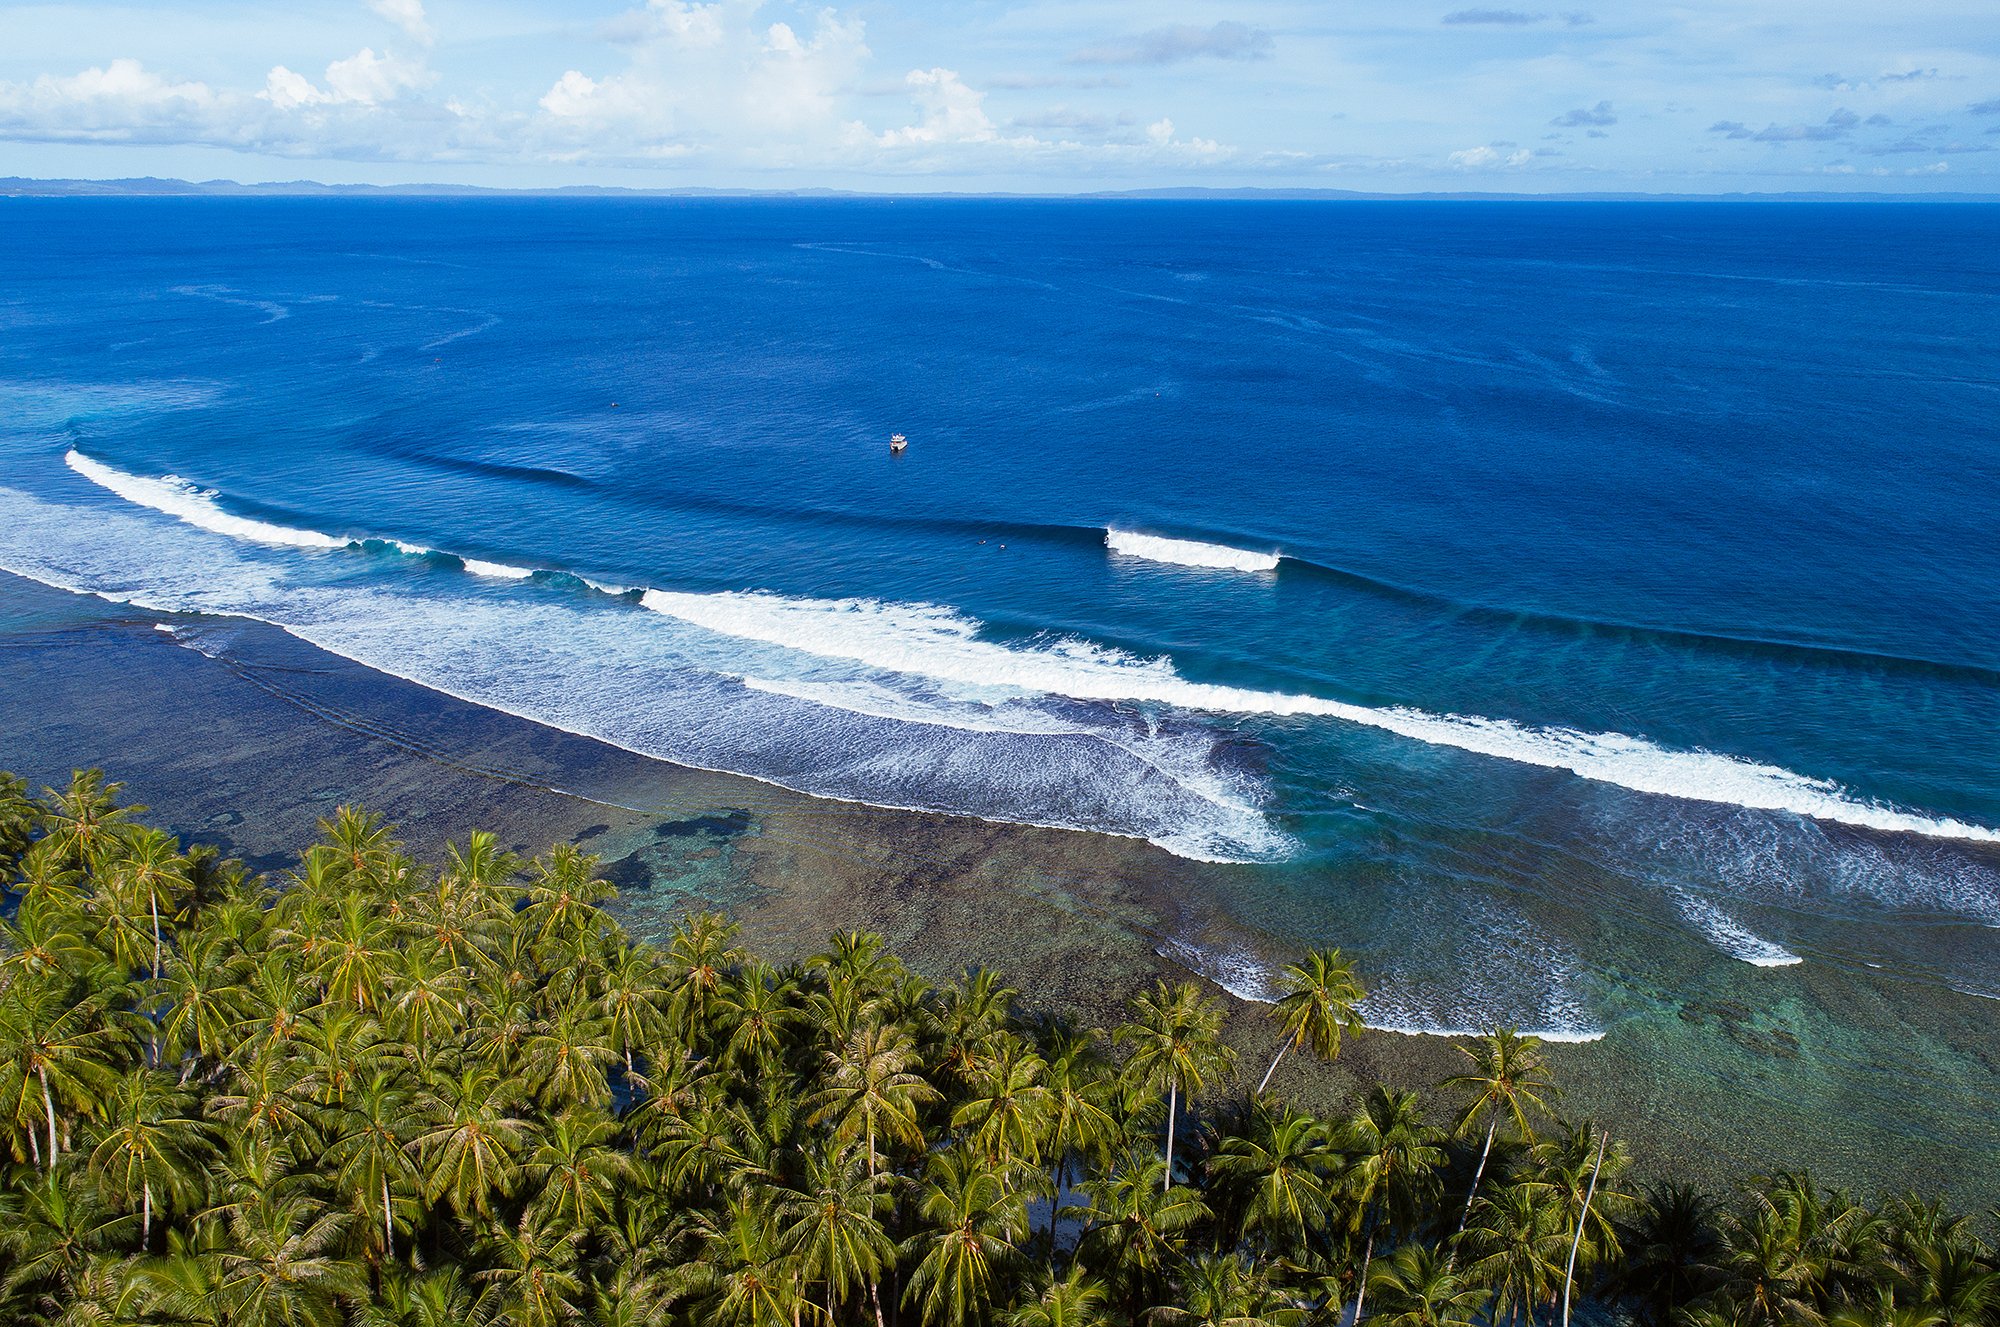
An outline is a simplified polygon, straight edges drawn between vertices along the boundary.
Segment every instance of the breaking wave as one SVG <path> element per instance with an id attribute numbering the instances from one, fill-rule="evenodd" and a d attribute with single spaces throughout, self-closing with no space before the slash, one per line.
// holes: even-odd
<path id="1" fill-rule="evenodd" d="M 1798 815 L 1870 830 L 1992 843 L 2000 842 L 2000 830 L 1858 798 L 1837 783 L 1740 757 L 1698 749 L 1670 749 L 1628 734 L 1525 725 L 1508 719 L 1430 712 L 1402 706 L 1373 707 L 1312 695 L 1189 680 L 1164 656 L 1144 657 L 1069 636 L 1044 636 L 1020 643 L 989 640 L 984 623 L 951 607 L 860 598 L 820 599 L 737 591 L 706 593 L 645 589 L 638 600 L 647 609 L 718 635 L 940 684 L 981 703 L 1039 695 L 1084 702 L 1141 701 L 1194 712 L 1332 718 L 1389 732 L 1425 744 L 1550 769 L 1648 794 Z M 145 480 L 71 452 L 65 458 L 72 469 L 124 499 L 228 537 L 312 549 L 345 548 L 356 541 L 234 516 L 215 503 L 216 494 L 173 476 Z M 524 580 L 537 573 L 526 568 L 458 557 L 469 573 Z M 630 593 L 592 584 L 617 598 Z"/>
<path id="2" fill-rule="evenodd" d="M 1271 572 L 1277 569 L 1280 559 L 1278 553 L 1260 553 L 1196 541 L 1154 536 L 1113 529 L 1105 531 L 1105 544 L 1112 552 L 1139 559 L 1197 568 L 1231 570 L 1247 572 Z"/>

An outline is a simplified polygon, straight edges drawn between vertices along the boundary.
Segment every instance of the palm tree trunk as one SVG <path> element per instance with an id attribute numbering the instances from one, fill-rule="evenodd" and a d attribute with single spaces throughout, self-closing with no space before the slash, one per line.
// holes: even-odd
<path id="1" fill-rule="evenodd" d="M 42 1090 L 47 1118 L 48 1142 L 48 1167 L 52 1170 L 58 1155 L 58 1149 L 55 1114 L 45 1066 L 38 1066 L 38 1074 Z"/>
<path id="2" fill-rule="evenodd" d="M 876 1327 L 884 1327 L 884 1317 L 879 1294 L 879 1281 L 871 1280 L 869 1286 L 869 1293 L 875 1319 Z"/>
<path id="3" fill-rule="evenodd" d="M 1368 1274 L 1371 1261 L 1374 1236 L 1373 1222 L 1371 1220 L 1369 1233 L 1364 1246 L 1364 1258 L 1357 1287 L 1357 1296 L 1353 1320 L 1353 1327 L 1359 1327 L 1365 1302 Z"/>
<path id="4" fill-rule="evenodd" d="M 1470 1211 L 1494 1142 L 1498 1121 L 1496 1116 L 1489 1120 L 1489 1129 L 1455 1235 L 1461 1237 L 1469 1221 Z M 1448 1258 L 1448 1266 L 1455 1263 L 1456 1244 Z"/>
<path id="5" fill-rule="evenodd" d="M 1562 1327 L 1569 1327 L 1570 1317 L 1573 1274 L 1583 1231 L 1587 1222 L 1609 1135 L 1600 1128 L 1599 1143 L 1590 1181 L 1579 1216 L 1566 1269 L 1563 1296 Z"/>
<path id="6" fill-rule="evenodd" d="M 142 1218 L 142 1250 L 148 1249 L 150 1244 L 150 1221 L 152 1206 L 150 1179 L 148 1178 L 142 1183 L 143 1195 Z"/>
<path id="7" fill-rule="evenodd" d="M 1177 1112 L 1177 1082 L 1170 1080 L 1169 1116 L 1167 1126 L 1165 1161 L 1165 1173 L 1163 1177 L 1163 1192 L 1170 1190 L 1172 1183 L 1172 1174 L 1175 1128 L 1175 1119 Z"/>
<path id="8" fill-rule="evenodd" d="M 384 1212 L 385 1246 L 389 1259 L 394 1260 L 392 1209 L 386 1168 L 381 1175 L 381 1193 Z"/>
<path id="9" fill-rule="evenodd" d="M 26 1130 L 26 1135 L 31 1147 L 31 1154 L 34 1165 L 39 1169 L 42 1164 L 39 1136 L 34 1127 L 30 1126 Z"/>
<path id="10" fill-rule="evenodd" d="M 1266 1088 L 1277 1067 L 1292 1046 L 1292 1041 L 1288 1038 L 1281 1042 L 1280 1048 L 1259 1084 L 1257 1091 L 1260 1095 Z"/>

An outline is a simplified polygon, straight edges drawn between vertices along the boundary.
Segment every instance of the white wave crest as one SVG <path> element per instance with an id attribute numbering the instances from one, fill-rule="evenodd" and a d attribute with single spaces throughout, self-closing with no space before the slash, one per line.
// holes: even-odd
<path id="1" fill-rule="evenodd" d="M 466 571 L 474 575 L 498 579 L 519 580 L 530 578 L 534 573 L 532 569 L 525 568 L 458 555 Z"/>
<path id="2" fill-rule="evenodd" d="M 345 547 L 349 541 L 313 531 L 279 526 L 230 514 L 215 504 L 216 494 L 171 474 L 154 480 L 132 475 L 94 461 L 71 448 L 64 458 L 70 469 L 129 502 L 159 511 L 183 522 L 223 535 L 267 544 L 324 549 Z"/>
<path id="3" fill-rule="evenodd" d="M 1717 948 L 1730 956 L 1756 967 L 1782 967 L 1802 963 L 1802 958 L 1774 942 L 1757 935 L 1710 900 L 1685 891 L 1676 891 L 1676 903 L 1683 917 Z"/>
<path id="4" fill-rule="evenodd" d="M 1806 816 L 1874 830 L 2000 843 L 2000 830 L 1856 799 L 1835 782 L 1732 756 L 1701 750 L 1673 750 L 1630 735 L 1527 726 L 1503 719 L 1432 713 L 1405 707 L 1376 708 L 1302 694 L 1265 691 L 1188 680 L 1165 657 L 1145 658 L 1067 637 L 1010 645 L 980 638 L 982 623 L 948 607 L 857 599 L 819 600 L 755 593 L 698 594 L 648 590 L 640 600 L 646 607 L 718 633 L 1004 694 L 1048 694 L 1083 700 L 1153 702 L 1196 711 L 1338 718 L 1429 744 L 1571 773 L 1643 793 Z"/>
<path id="5" fill-rule="evenodd" d="M 1135 558 L 1190 567 L 1255 572 L 1275 572 L 1280 560 L 1280 554 L 1255 552 L 1195 541 L 1140 534 L 1114 529 L 1106 530 L 1105 543 L 1112 552 Z"/>

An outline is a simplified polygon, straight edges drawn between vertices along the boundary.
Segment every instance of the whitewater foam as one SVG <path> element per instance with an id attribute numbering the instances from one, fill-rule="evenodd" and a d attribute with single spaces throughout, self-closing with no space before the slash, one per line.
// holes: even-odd
<path id="1" fill-rule="evenodd" d="M 65 454 L 65 463 L 76 473 L 132 503 L 168 514 L 183 522 L 222 535 L 269 544 L 306 548 L 327 549 L 345 547 L 349 541 L 313 531 L 279 526 L 227 513 L 216 503 L 217 493 L 170 474 L 156 480 L 135 476 L 93 460 L 72 449 Z"/>
<path id="2" fill-rule="evenodd" d="M 1836 782 L 1705 749 L 1675 750 L 1627 734 L 1522 725 L 1511 720 L 1429 712 L 1407 707 L 1371 707 L 1315 696 L 1190 681 L 1165 656 L 1147 658 L 1062 635 L 1015 644 L 984 639 L 984 623 L 947 606 L 858 598 L 810 600 L 762 592 L 695 593 L 648 589 L 639 596 L 643 607 L 713 633 L 911 676 L 951 682 L 979 700 L 1041 695 L 1088 701 L 1140 701 L 1215 713 L 1332 717 L 1433 745 L 1545 768 L 1654 795 L 1798 815 L 1879 831 L 2000 844 L 2000 830 L 1855 798 Z M 352 541 L 233 516 L 216 505 L 215 494 L 173 476 L 155 480 L 129 475 L 70 450 L 65 459 L 72 469 L 125 499 L 213 532 L 247 540 L 306 548 L 340 548 Z M 509 580 L 534 574 L 516 566 L 460 558 L 470 572 Z"/>
<path id="3" fill-rule="evenodd" d="M 1257 572 L 1275 571 L 1281 558 L 1277 553 L 1260 553 L 1196 541 L 1141 534 L 1112 528 L 1106 530 L 1105 543 L 1112 552 L 1138 559 L 1197 568 Z"/>
<path id="4" fill-rule="evenodd" d="M 1712 901 L 1686 891 L 1676 890 L 1675 895 L 1676 904 L 1683 917 L 1719 950 L 1753 966 L 1770 968 L 1796 965 L 1803 962 L 1802 958 L 1774 942 L 1757 935 Z"/>
<path id="5" fill-rule="evenodd" d="M 1016 645 L 981 638 L 982 623 L 949 607 L 858 599 L 804 599 L 759 592 L 703 594 L 647 590 L 642 605 L 721 634 L 1007 694 L 1051 694 L 1082 700 L 1155 702 L 1190 710 L 1282 716 L 1326 716 L 1387 731 L 1424 743 L 1571 773 L 1643 793 L 1801 815 L 1869 829 L 2000 843 L 1999 830 L 1855 799 L 1835 782 L 1732 756 L 1701 750 L 1672 750 L 1626 734 L 1530 727 L 1503 719 L 1432 713 L 1405 707 L 1369 707 L 1313 696 L 1189 681 L 1164 657 L 1145 658 L 1066 636 Z"/>

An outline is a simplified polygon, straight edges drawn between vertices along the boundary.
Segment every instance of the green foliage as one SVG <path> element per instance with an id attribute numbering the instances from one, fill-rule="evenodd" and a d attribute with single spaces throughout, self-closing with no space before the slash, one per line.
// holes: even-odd
<path id="1" fill-rule="evenodd" d="M 343 808 L 282 880 L 266 881 L 144 825 L 95 770 L 41 795 L 0 774 L 0 867 L 11 904 L 0 937 L 0 1322 L 398 1327 L 694 1327 L 994 1327 L 1337 1323 L 1350 1313 L 1398 1327 L 1553 1326 L 1571 1293 L 1628 1310 L 1648 1325 L 2000 1327 L 2000 1269 L 1968 1220 L 1908 1195 L 1872 1208 L 1796 1174 L 1774 1177 L 1730 1210 L 1684 1186 L 1631 1192 L 1625 1146 L 1590 1121 L 1562 1121 L 1537 1042 L 1502 1028 L 1465 1046 L 1472 1067 L 1440 1086 L 1457 1108 L 1434 1122 L 1415 1094 L 1377 1087 L 1330 1119 L 1235 1082 L 1222 1005 L 1191 982 L 1141 992 L 1110 1036 L 1018 1005 L 1016 993 L 986 971 L 932 987 L 868 934 L 846 933 L 805 963 L 779 968 L 746 951 L 726 916 L 693 914 L 657 945 L 625 936 L 591 857 L 566 844 L 524 863 L 483 833 L 421 867 L 374 816 Z M 1335 950 L 1295 964 L 1273 1013 L 1284 1046 L 1331 1058 L 1358 1029 L 1359 976 Z"/>

